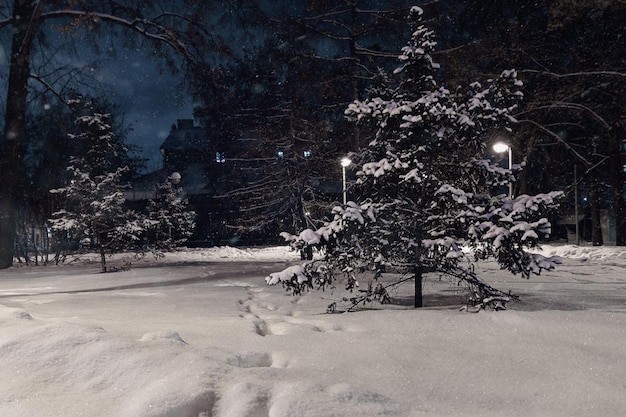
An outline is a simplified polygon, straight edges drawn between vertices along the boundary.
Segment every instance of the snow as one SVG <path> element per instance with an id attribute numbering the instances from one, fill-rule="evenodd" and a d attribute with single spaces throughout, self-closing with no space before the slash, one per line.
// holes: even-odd
<path id="1" fill-rule="evenodd" d="M 266 283 L 269 285 L 275 285 L 281 282 L 289 281 L 295 278 L 299 284 L 308 281 L 308 277 L 304 276 L 304 268 L 300 265 L 294 265 L 287 268 L 282 271 L 271 273 L 266 279 Z"/>
<path id="2" fill-rule="evenodd" d="M 626 409 L 626 342 L 626 248 L 561 245 L 545 245 L 541 255 L 563 257 L 563 266 L 527 280 L 509 276 L 493 263 L 479 264 L 479 273 L 493 285 L 521 295 L 521 302 L 510 304 L 508 311 L 471 313 L 458 311 L 463 299 L 454 283 L 429 278 L 424 287 L 426 309 L 410 309 L 410 287 L 390 293 L 395 303 L 353 313 L 324 314 L 328 303 L 340 297 L 341 291 L 311 292 L 299 297 L 288 296 L 280 286 L 267 286 L 264 280 L 270 274 L 300 263 L 299 254 L 284 247 L 239 249 L 230 247 L 178 251 L 160 260 L 119 255 L 110 264 L 131 259 L 131 270 L 101 275 L 87 255 L 61 266 L 15 267 L 0 272 L 0 417 L 75 417 L 194 417 L 469 416 L 623 416 Z"/>

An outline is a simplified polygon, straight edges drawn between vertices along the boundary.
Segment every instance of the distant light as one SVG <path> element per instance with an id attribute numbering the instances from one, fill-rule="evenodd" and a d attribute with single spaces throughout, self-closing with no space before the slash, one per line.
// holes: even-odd
<path id="1" fill-rule="evenodd" d="M 348 167 L 351 163 L 351 159 L 345 157 L 343 158 L 342 158 L 340 162 L 342 167 Z"/>
<path id="2" fill-rule="evenodd" d="M 304 150 L 303 152 L 303 156 L 306 158 L 308 158 L 312 156 L 312 152 L 309 150 Z"/>
<path id="3" fill-rule="evenodd" d="M 225 154 L 224 152 L 216 152 L 215 156 L 217 164 L 218 163 L 225 163 L 226 159 Z"/>
<path id="4" fill-rule="evenodd" d="M 508 151 L 510 146 L 503 142 L 496 142 L 492 147 L 495 152 L 498 153 L 503 153 Z"/>
<path id="5" fill-rule="evenodd" d="M 283 158 L 284 156 L 284 151 L 280 150 L 276 152 L 277 157 L 279 158 Z"/>

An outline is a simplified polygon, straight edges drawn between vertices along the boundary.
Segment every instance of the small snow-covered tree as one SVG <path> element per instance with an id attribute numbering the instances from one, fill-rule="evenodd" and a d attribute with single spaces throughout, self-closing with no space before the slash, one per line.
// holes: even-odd
<path id="1" fill-rule="evenodd" d="M 84 155 L 71 158 L 68 169 L 68 185 L 62 188 L 51 190 L 51 193 L 64 195 L 64 207 L 54 213 L 50 222 L 53 230 L 59 235 L 71 236 L 75 240 L 92 242 L 98 246 L 100 254 L 102 272 L 106 272 L 106 255 L 134 246 L 139 240 L 145 228 L 145 220 L 135 212 L 124 207 L 127 186 L 123 179 L 129 167 L 115 166 L 113 157 L 125 151 L 122 144 L 114 139 L 110 114 L 91 112 L 76 119 L 77 133 L 69 134 L 72 139 L 84 142 L 87 150 Z"/>
<path id="2" fill-rule="evenodd" d="M 195 212 L 188 210 L 188 201 L 182 197 L 183 189 L 175 186 L 174 179 L 168 177 L 168 180 L 158 185 L 156 192 L 155 198 L 149 201 L 148 206 L 148 225 L 147 232 L 149 241 L 154 245 L 154 249 L 163 250 L 169 250 L 186 241 L 193 233 L 195 226 Z"/>
<path id="3" fill-rule="evenodd" d="M 504 169 L 488 158 L 489 138 L 499 131 L 510 131 L 515 121 L 511 114 L 522 95 L 515 71 L 511 70 L 483 83 L 474 82 L 467 88 L 447 89 L 435 80 L 437 65 L 431 56 L 436 44 L 433 32 L 421 24 L 422 10 L 414 6 L 409 14 L 414 27 L 412 39 L 399 56 L 402 65 L 394 72 L 401 78 L 397 85 L 387 85 L 377 96 L 350 104 L 345 114 L 361 123 L 369 123 L 376 132 L 369 143 L 355 158 L 360 168 L 352 193 L 358 200 L 333 209 L 334 219 L 317 230 L 306 229 L 298 235 L 283 234 L 295 247 L 312 246 L 321 250 L 323 258 L 289 270 L 270 275 L 266 281 L 270 284 L 282 283 L 288 290 L 297 293 L 316 286 L 323 289 L 332 284 L 337 270 L 347 277 L 346 288 L 352 292 L 358 286 L 357 272 L 370 270 L 374 279 L 367 288 L 347 297 L 355 305 L 374 299 L 388 301 L 388 291 L 379 281 L 384 271 L 390 269 L 405 272 L 392 286 L 412 279 L 415 283 L 415 307 L 422 306 L 422 280 L 425 273 L 444 274 L 469 284 L 477 306 L 503 306 L 510 296 L 486 284 L 474 273 L 473 263 L 493 256 L 503 268 L 526 277 L 554 267 L 559 260 L 526 252 L 550 233 L 549 212 L 556 207 L 560 192 L 512 198 L 496 191 L 514 180 L 514 172 L 522 168 Z"/>

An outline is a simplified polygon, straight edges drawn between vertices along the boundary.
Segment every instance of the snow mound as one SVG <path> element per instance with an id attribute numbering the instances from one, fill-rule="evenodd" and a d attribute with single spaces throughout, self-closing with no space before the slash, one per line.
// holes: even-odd
<path id="1" fill-rule="evenodd" d="M 199 259 L 209 261 L 249 260 L 262 261 L 291 261 L 300 259 L 299 254 L 288 246 L 239 248 L 228 246 L 222 246 L 220 247 L 190 249 L 186 248 L 173 252 L 169 252 L 165 254 L 165 261 L 198 261 Z"/>
<path id="2" fill-rule="evenodd" d="M 8 375 L 12 375 L 10 383 L 0 384 L 0 411 L 1 416 L 28 417 L 35 415 L 32 410 L 49 410 L 49 416 L 70 416 L 89 415 L 93 417 L 115 416 L 120 417 L 162 417 L 164 410 L 170 410 L 169 415 L 183 417 L 197 417 L 203 411 L 213 409 L 215 396 L 204 381 L 207 375 L 218 372 L 214 362 L 189 352 L 179 344 L 145 344 L 112 335 L 100 327 L 65 323 L 41 323 L 35 319 L 2 326 L 0 341 L 0 368 Z M 54 398 L 55 410 L 50 409 L 50 398 Z M 85 399 L 96 406 L 86 404 Z"/>
<path id="3" fill-rule="evenodd" d="M 0 320 L 5 319 L 18 319 L 33 320 L 29 313 L 22 309 L 16 308 L 12 308 L 0 305 Z"/>
<path id="4" fill-rule="evenodd" d="M 169 331 L 157 331 L 148 333 L 141 337 L 140 341 L 143 342 L 161 341 L 177 343 L 188 345 L 181 337 L 177 332 Z"/>
<path id="5" fill-rule="evenodd" d="M 296 279 L 299 284 L 308 281 L 309 278 L 305 275 L 304 265 L 293 265 L 279 272 L 272 273 L 264 279 L 268 285 L 277 285 L 278 283 L 291 281 L 292 279 Z"/>
<path id="6" fill-rule="evenodd" d="M 614 246 L 602 246 L 598 247 L 590 246 L 566 245 L 542 245 L 542 248 L 538 252 L 545 256 L 558 256 L 567 259 L 574 259 L 582 261 L 600 262 L 621 261 L 626 261 L 626 247 Z"/>
<path id="7" fill-rule="evenodd" d="M 233 385 L 222 393 L 218 407 L 218 416 L 228 417 L 251 416 L 269 416 L 268 403 L 268 394 L 264 388 L 258 385 L 248 382 L 241 382 Z"/>
<path id="8" fill-rule="evenodd" d="M 385 396 L 347 383 L 327 386 L 299 381 L 285 381 L 276 384 L 271 392 L 269 406 L 270 416 L 313 417 L 323 416 L 327 417 L 360 416 L 374 417 L 381 416 L 393 416 L 406 415 L 408 411 L 406 406 L 401 405 Z M 414 411 L 419 410 L 420 406 L 413 406 Z"/>

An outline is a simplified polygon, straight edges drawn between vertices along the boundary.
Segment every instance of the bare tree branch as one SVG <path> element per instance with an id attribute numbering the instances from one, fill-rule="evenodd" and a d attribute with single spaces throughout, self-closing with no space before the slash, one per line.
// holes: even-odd
<path id="1" fill-rule="evenodd" d="M 622 72 L 614 71 L 585 71 L 577 72 L 562 74 L 558 74 L 553 72 L 547 71 L 543 71 L 527 69 L 525 70 L 519 70 L 518 73 L 533 73 L 541 75 L 544 75 L 556 78 L 582 77 L 591 76 L 608 76 L 615 77 L 613 76 L 622 77 L 626 77 L 626 73 Z"/>
<path id="2" fill-rule="evenodd" d="M 603 118 L 597 113 L 589 107 L 579 103 L 557 101 L 541 106 L 535 107 L 519 113 L 518 115 L 529 113 L 539 110 L 553 109 L 558 108 L 563 108 L 579 110 L 589 113 L 592 117 L 600 123 L 605 129 L 610 130 L 610 126 L 607 121 Z"/>
<path id="3" fill-rule="evenodd" d="M 187 58 L 191 60 L 192 56 L 187 47 L 172 29 L 159 24 L 152 20 L 144 19 L 137 19 L 129 20 L 116 16 L 110 14 L 67 9 L 48 12 L 41 15 L 41 19 L 68 18 L 85 18 L 90 19 L 95 22 L 103 21 L 113 23 L 125 27 L 138 33 L 149 39 L 165 43 L 171 46 L 176 52 L 181 53 Z M 187 20 L 184 17 L 173 14 L 169 16 L 176 16 L 183 20 Z"/>
<path id="4" fill-rule="evenodd" d="M 68 102 L 54 87 L 54 86 L 49 83 L 42 77 L 37 74 L 31 72 L 30 77 L 33 79 L 37 81 L 43 85 L 47 91 L 49 91 L 55 96 L 63 103 L 68 104 Z"/>
<path id="5" fill-rule="evenodd" d="M 550 136 L 554 138 L 573 154 L 588 167 L 593 164 L 584 157 L 584 156 L 579 153 L 568 143 L 556 133 L 548 129 L 542 125 L 533 120 L 527 119 L 522 120 L 518 120 L 519 123 L 526 123 L 534 126 L 540 130 L 546 133 Z"/>

